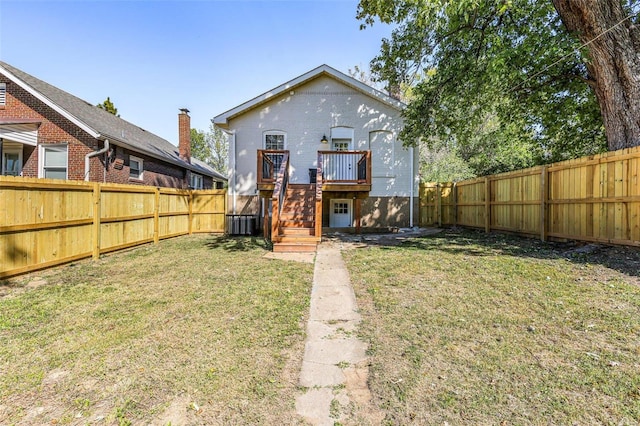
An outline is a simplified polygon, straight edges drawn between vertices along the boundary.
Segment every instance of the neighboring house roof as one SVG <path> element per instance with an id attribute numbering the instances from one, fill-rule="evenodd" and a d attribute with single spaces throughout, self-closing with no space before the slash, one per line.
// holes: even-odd
<path id="1" fill-rule="evenodd" d="M 330 77 L 377 100 L 398 110 L 404 109 L 405 104 L 400 101 L 393 98 L 374 88 L 329 66 L 324 64 L 271 90 L 260 95 L 242 104 L 219 115 L 213 118 L 213 122 L 220 127 L 224 128 L 228 127 L 229 120 L 263 104 L 273 99 L 281 94 L 294 89 L 314 79 L 324 76 Z"/>
<path id="2" fill-rule="evenodd" d="M 194 158 L 191 159 L 191 164 L 186 162 L 179 157 L 178 147 L 168 141 L 129 122 L 62 90 L 32 76 L 0 60 L 0 72 L 27 91 L 95 138 L 103 140 L 107 139 L 112 143 L 150 156 L 219 180 L 227 180 L 224 176 L 216 171 L 207 164 Z"/>

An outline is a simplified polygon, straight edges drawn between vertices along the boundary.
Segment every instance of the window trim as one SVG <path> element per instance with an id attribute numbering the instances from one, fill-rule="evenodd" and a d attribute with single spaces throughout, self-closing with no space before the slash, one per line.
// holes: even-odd
<path id="1" fill-rule="evenodd" d="M 144 174 L 144 160 L 141 158 L 130 154 L 129 157 L 129 179 L 134 180 L 143 180 Z M 137 177 L 132 175 L 131 161 L 137 162 L 139 165 L 138 171 L 139 173 Z"/>
<path id="2" fill-rule="evenodd" d="M 57 144 L 43 144 L 39 145 L 38 156 L 38 161 L 39 165 L 38 170 L 38 178 L 45 178 L 45 173 L 47 169 L 55 169 L 53 168 L 61 169 L 61 167 L 46 167 L 45 164 L 46 151 L 50 149 L 53 150 L 64 151 L 66 154 L 66 162 L 64 167 L 65 171 L 65 180 L 68 180 L 69 168 L 69 152 L 67 143 L 61 143 Z"/>
<path id="3" fill-rule="evenodd" d="M 266 140 L 268 135 L 284 136 L 283 137 L 283 146 L 282 150 L 287 150 L 287 133 L 283 131 L 277 130 L 268 130 L 263 132 L 262 142 L 263 148 L 263 149 L 267 150 L 267 149 L 271 150 L 271 148 L 267 148 L 267 142 Z"/>

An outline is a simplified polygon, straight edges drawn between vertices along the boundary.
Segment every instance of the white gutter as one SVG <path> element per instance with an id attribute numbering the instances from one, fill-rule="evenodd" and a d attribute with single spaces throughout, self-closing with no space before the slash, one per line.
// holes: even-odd
<path id="1" fill-rule="evenodd" d="M 414 153 L 415 147 L 412 146 L 410 149 L 410 176 L 411 180 L 410 193 L 410 228 L 414 228 L 414 187 L 415 183 L 414 170 Z"/>
<path id="2" fill-rule="evenodd" d="M 89 182 L 90 178 L 90 158 L 106 153 L 109 149 L 109 140 L 107 139 L 106 138 L 104 142 L 104 146 L 101 150 L 92 152 L 86 155 L 85 158 L 85 173 L 84 180 Z M 105 159 L 105 171 L 107 166 Z"/>
<path id="3" fill-rule="evenodd" d="M 228 173 L 230 180 L 228 187 L 231 192 L 232 198 L 232 214 L 237 214 L 237 200 L 236 179 L 237 181 L 236 172 L 236 133 L 234 129 L 230 131 L 223 128 L 219 126 L 216 126 L 219 128 L 226 134 L 230 137 L 229 146 L 229 173 Z"/>

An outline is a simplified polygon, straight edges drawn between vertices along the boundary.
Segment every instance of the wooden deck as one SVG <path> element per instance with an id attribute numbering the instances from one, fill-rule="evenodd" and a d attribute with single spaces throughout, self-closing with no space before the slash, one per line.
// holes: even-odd
<path id="1" fill-rule="evenodd" d="M 337 198 L 355 198 L 356 228 L 359 232 L 361 199 L 366 197 L 371 189 L 371 151 L 318 151 L 317 167 L 309 169 L 309 183 L 295 184 L 289 182 L 290 152 L 285 150 L 257 150 L 257 188 L 261 197 L 268 199 L 271 204 L 271 218 L 265 218 L 265 235 L 272 239 L 274 252 L 294 252 L 315 251 L 322 234 L 322 216 L 323 194 Z"/>

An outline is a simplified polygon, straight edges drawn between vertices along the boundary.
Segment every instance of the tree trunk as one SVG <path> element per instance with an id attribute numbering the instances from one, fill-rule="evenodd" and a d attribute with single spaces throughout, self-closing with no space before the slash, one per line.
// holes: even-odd
<path id="1" fill-rule="evenodd" d="M 567 29 L 576 35 L 583 44 L 593 40 L 586 48 L 588 52 L 587 70 L 589 74 L 590 84 L 594 91 L 601 110 L 609 149 L 614 150 L 640 145 L 640 30 L 633 24 L 637 19 L 637 14 L 628 19 L 629 13 L 622 8 L 622 0 L 551 0 Z"/>

